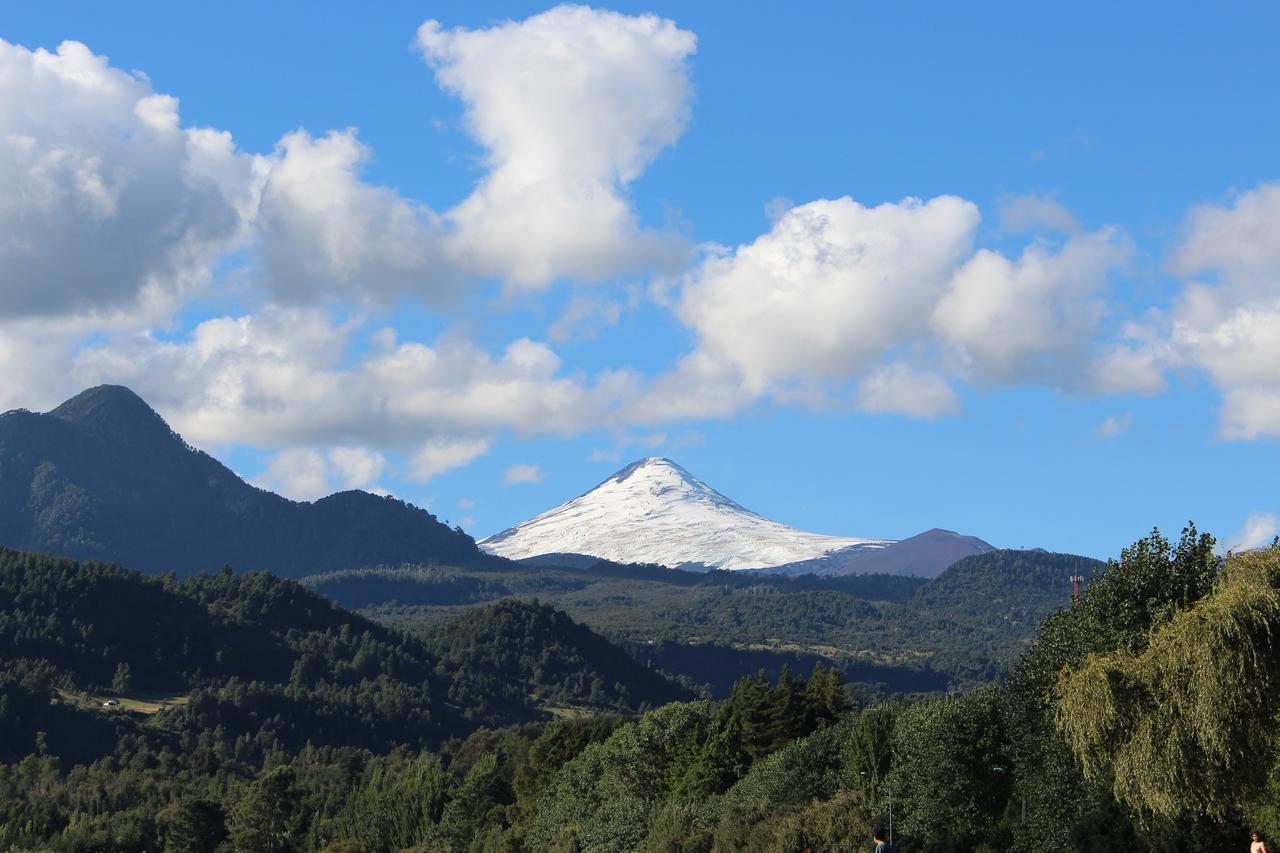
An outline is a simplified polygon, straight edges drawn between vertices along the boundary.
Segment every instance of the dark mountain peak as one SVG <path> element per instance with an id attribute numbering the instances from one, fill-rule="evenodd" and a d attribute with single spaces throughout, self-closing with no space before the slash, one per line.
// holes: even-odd
<path id="1" fill-rule="evenodd" d="M 51 411 L 48 415 L 70 422 L 103 439 L 128 442 L 166 440 L 186 445 L 157 412 L 132 390 L 124 386 L 103 384 L 83 391 Z"/>
<path id="2" fill-rule="evenodd" d="M 9 413 L 0 424 L 0 544 L 88 559 L 112 560 L 146 571 L 190 572 L 217 568 L 226 562 L 240 569 L 266 568 L 285 576 L 379 564 L 452 562 L 462 564 L 492 561 L 479 552 L 471 538 L 442 524 L 432 514 L 399 501 L 362 492 L 343 492 L 314 503 L 297 503 L 247 484 L 210 455 L 189 446 L 139 395 L 120 385 L 101 385 L 82 392 L 47 414 Z"/>
<path id="3" fill-rule="evenodd" d="M 151 416 L 160 417 L 143 399 L 126 386 L 109 384 L 104 384 L 89 388 L 72 397 L 50 412 L 50 414 L 67 420 L 78 421 L 100 416 L 104 413 L 116 415 Z"/>

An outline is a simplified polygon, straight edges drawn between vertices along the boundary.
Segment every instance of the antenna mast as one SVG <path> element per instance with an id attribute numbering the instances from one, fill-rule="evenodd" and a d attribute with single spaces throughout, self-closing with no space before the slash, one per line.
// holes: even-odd
<path id="1" fill-rule="evenodd" d="M 1069 579 L 1072 584 L 1072 605 L 1075 606 L 1079 605 L 1081 598 L 1081 585 L 1084 580 L 1083 576 L 1077 575 L 1073 575 Z"/>

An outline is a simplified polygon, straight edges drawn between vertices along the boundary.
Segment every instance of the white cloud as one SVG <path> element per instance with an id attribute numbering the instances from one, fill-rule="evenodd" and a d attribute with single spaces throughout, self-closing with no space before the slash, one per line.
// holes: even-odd
<path id="1" fill-rule="evenodd" d="M 335 297 L 361 302 L 411 295 L 436 303 L 452 295 L 458 275 L 445 259 L 442 228 L 431 210 L 401 198 L 392 190 L 363 183 L 359 171 L 371 154 L 350 129 L 315 138 L 301 130 L 283 136 L 272 155 L 258 156 L 238 151 L 229 133 L 181 127 L 176 98 L 154 92 L 145 77 L 122 72 L 78 42 L 64 42 L 54 54 L 0 42 L 0 206 L 0 269 L 0 314 L 6 317 L 80 315 L 120 326 L 120 315 L 140 326 L 164 321 L 184 300 L 208 288 L 214 266 L 232 251 L 251 248 L 264 274 L 261 281 L 273 297 L 293 301 L 321 301 Z"/>
<path id="2" fill-rule="evenodd" d="M 502 482 L 504 486 L 519 484 L 536 484 L 544 481 L 546 476 L 539 465 L 521 463 L 509 467 L 504 473 Z"/>
<path id="3" fill-rule="evenodd" d="M 1198 278 L 1187 282 L 1168 312 L 1150 317 L 1130 334 L 1134 342 L 1115 348 L 1112 358 L 1139 376 L 1122 391 L 1144 385 L 1159 391 L 1167 369 L 1202 370 L 1222 395 L 1218 434 L 1225 439 L 1243 440 L 1280 436 L 1280 240 L 1280 182 L 1237 195 L 1229 204 L 1199 206 L 1188 213 L 1180 242 L 1171 253 L 1169 269 L 1180 276 Z"/>
<path id="4" fill-rule="evenodd" d="M 1061 386 L 1081 385 L 1104 304 L 1110 272 L 1127 261 L 1130 251 L 1121 231 L 1107 229 L 1071 238 L 1056 252 L 1045 243 L 1032 243 L 1015 262 L 994 251 L 981 250 L 959 270 L 932 315 L 934 327 L 941 339 L 958 348 L 979 377 L 1003 383 L 1038 382 Z"/>
<path id="5" fill-rule="evenodd" d="M 177 99 L 155 93 L 144 78 L 123 73 L 76 41 L 62 42 L 55 54 L 0 42 L 0 198 L 0 317 L 90 315 L 107 319 L 122 314 L 161 317 L 210 281 L 210 265 L 240 239 L 255 202 L 262 163 L 237 151 L 228 133 L 180 127 Z"/>
<path id="6" fill-rule="evenodd" d="M 1132 415 L 1128 411 L 1118 415 L 1108 415 L 1093 432 L 1094 437 L 1100 440 L 1112 439 L 1128 429 L 1132 423 Z"/>
<path id="7" fill-rule="evenodd" d="M 1006 384 L 1038 383 L 1073 389 L 1092 389 L 1096 382 L 1098 330 L 1106 311 L 1112 273 L 1127 264 L 1132 251 L 1123 232 L 1114 228 L 1072 236 L 1059 245 L 1037 239 L 1014 260 L 991 250 L 971 251 L 979 217 L 976 206 L 962 199 L 946 196 L 925 202 L 917 199 L 867 208 L 847 198 L 815 201 L 776 214 L 771 229 L 753 242 L 730 250 L 717 250 L 685 279 L 674 306 L 678 316 L 697 336 L 696 348 L 650 387 L 637 407 L 666 416 L 704 417 L 728 414 L 759 400 L 823 407 L 831 404 L 833 389 L 855 384 L 854 401 L 862 410 L 933 418 L 959 411 L 959 403 L 947 377 Z"/>
<path id="8" fill-rule="evenodd" d="M 1183 239 L 1171 257 L 1171 269 L 1184 278 L 1210 272 L 1217 274 L 1230 289 L 1252 295 L 1255 290 L 1261 295 L 1274 295 L 1280 276 L 1280 242 L 1276 238 L 1280 217 L 1280 182 L 1261 185 L 1254 190 L 1237 195 L 1229 205 L 1207 204 L 1192 209 L 1185 218 Z"/>
<path id="9" fill-rule="evenodd" d="M 49 409 L 83 389 L 72 377 L 73 346 L 86 332 L 85 324 L 72 320 L 53 318 L 23 318 L 15 320 L 0 321 L 0 402 L 0 411 L 18 407 L 39 410 Z"/>
<path id="10" fill-rule="evenodd" d="M 1275 538 L 1280 527 L 1276 515 L 1268 513 L 1255 513 L 1246 519 L 1241 529 L 1231 540 L 1228 550 L 1237 551 L 1249 550 L 1268 546 Z"/>
<path id="11" fill-rule="evenodd" d="M 412 295 L 437 304 L 452 297 L 459 278 L 446 259 L 441 231 L 436 215 L 424 206 L 403 199 L 391 189 L 366 184 L 360 180 L 360 168 L 372 154 L 357 138 L 353 128 L 314 139 L 302 129 L 284 136 L 278 145 L 262 195 L 257 218 L 258 247 L 269 288 L 275 296 L 291 301 L 313 301 L 340 295 L 359 302 L 370 298 L 386 301 L 401 295 Z"/>
<path id="12" fill-rule="evenodd" d="M 1080 230 L 1079 223 L 1069 210 L 1050 196 L 1026 194 L 1002 196 L 997 203 L 998 219 L 1003 230 L 1012 233 L 1022 233 L 1048 231 L 1066 234 L 1074 234 Z"/>
<path id="13" fill-rule="evenodd" d="M 342 487 L 348 489 L 364 489 L 377 482 L 386 469 L 387 461 L 383 455 L 367 448 L 355 446 L 338 446 L 329 451 L 329 462 L 338 475 Z"/>
<path id="14" fill-rule="evenodd" d="M 357 322 L 339 322 L 321 310 L 271 308 L 257 314 L 209 319 L 179 340 L 161 340 L 146 334 L 115 338 L 84 349 L 76 360 L 75 375 L 81 386 L 110 381 L 128 385 L 152 402 L 182 434 L 197 443 L 243 442 L 262 447 L 323 446 L 353 443 L 385 450 L 408 450 L 433 437 L 473 441 L 506 429 L 522 434 L 570 434 L 594 426 L 608 426 L 621 402 L 635 395 L 640 380 L 632 374 L 605 371 L 588 380 L 579 374 L 563 372 L 560 358 L 546 345 L 521 337 L 495 355 L 456 335 L 444 335 L 430 346 L 414 341 L 398 342 L 380 330 L 365 338 Z"/>
<path id="15" fill-rule="evenodd" d="M 681 239 L 641 229 L 624 190 L 663 149 L 676 141 L 688 120 L 691 96 L 687 60 L 697 46 L 695 36 L 652 14 L 634 17 L 578 6 L 560 6 L 520 22 L 507 21 L 482 30 L 446 29 L 429 20 L 418 31 L 418 45 L 442 87 L 463 100 L 467 130 L 485 149 L 489 172 L 470 196 L 447 215 L 455 229 L 454 250 L 477 272 L 501 276 L 513 287 L 538 288 L 557 278 L 600 279 L 622 271 L 676 262 L 684 252 Z"/>
<path id="16" fill-rule="evenodd" d="M 1171 351 L 1167 342 L 1159 338 L 1157 331 L 1150 324 L 1130 323 L 1125 326 L 1122 340 L 1105 346 L 1094 364 L 1093 375 L 1086 385 L 1101 394 L 1136 394 L 1149 396 L 1164 392 L 1168 385 L 1165 374 L 1171 360 Z"/>
<path id="17" fill-rule="evenodd" d="M 901 362 L 897 362 L 874 369 L 859 383 L 855 399 L 860 409 L 871 414 L 902 414 L 914 417 L 930 419 L 957 413 L 961 408 L 954 392 L 943 378 L 932 372 L 918 369 Z"/>
<path id="18" fill-rule="evenodd" d="M 1221 437 L 1230 440 L 1248 440 L 1266 437 L 1280 439 L 1280 388 L 1230 388 L 1224 392 L 1222 408 L 1220 412 L 1219 433 Z"/>
<path id="19" fill-rule="evenodd" d="M 313 449 L 296 448 L 282 451 L 273 456 L 264 472 L 254 479 L 254 484 L 295 500 L 312 501 L 332 493 L 326 462 L 321 453 Z"/>
<path id="20" fill-rule="evenodd" d="M 386 468 L 386 459 L 381 454 L 362 447 L 340 445 L 325 452 L 314 448 L 289 448 L 272 455 L 266 469 L 253 480 L 254 484 L 295 500 L 310 501 L 344 490 L 360 489 L 380 494 L 388 493 L 374 485 Z"/>
<path id="21" fill-rule="evenodd" d="M 413 455 L 411 463 L 411 475 L 413 479 L 424 482 L 438 475 L 453 469 L 465 466 L 489 450 L 490 444 L 487 439 L 463 439 L 459 440 L 433 439 L 425 444 Z"/>
<path id="22" fill-rule="evenodd" d="M 868 209 L 848 198 L 815 201 L 792 209 L 752 243 L 708 259 L 687 281 L 676 308 L 681 319 L 698 334 L 698 352 L 703 358 L 732 369 L 751 395 L 782 391 L 798 383 L 848 380 L 874 365 L 887 351 L 928 331 L 930 314 L 958 265 L 967 257 L 980 216 L 974 204 L 946 195 L 926 202 L 915 199 Z M 704 373 L 715 372 L 715 366 L 694 360 L 684 366 Z"/>
<path id="23" fill-rule="evenodd" d="M 207 291 L 217 263 L 239 250 L 262 275 L 250 282 L 276 301 L 386 305 L 405 295 L 438 306 L 457 296 L 464 275 L 501 275 L 517 286 L 540 286 L 560 276 L 593 278 L 680 261 L 686 249 L 683 239 L 641 229 L 624 191 L 657 154 L 678 138 L 689 116 L 690 87 L 686 62 L 697 40 L 667 20 L 561 7 L 524 21 L 471 32 L 423 25 L 419 43 L 444 88 L 463 98 L 469 129 L 488 151 L 489 172 L 472 195 L 445 217 L 360 176 L 372 153 L 351 128 L 314 137 L 302 129 L 285 135 L 268 156 L 243 153 L 225 131 L 182 127 L 175 98 L 154 91 L 145 77 L 122 72 L 78 42 L 64 42 L 55 54 L 0 42 L 0 234 L 0 315 L 9 321 L 22 317 L 90 317 L 114 328 L 160 325 L 190 297 Z"/>

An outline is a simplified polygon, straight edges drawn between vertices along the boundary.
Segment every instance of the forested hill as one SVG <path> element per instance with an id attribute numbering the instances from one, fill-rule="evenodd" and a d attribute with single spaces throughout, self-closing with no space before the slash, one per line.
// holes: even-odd
<path id="1" fill-rule="evenodd" d="M 334 569 L 400 562 L 476 564 L 494 560 L 479 551 L 470 537 L 441 523 L 429 513 L 398 500 L 357 491 L 341 492 L 312 503 L 298 503 L 249 485 L 212 457 L 187 445 L 145 402 L 127 388 L 104 385 L 87 390 L 45 415 L 19 409 L 0 415 L 0 545 L 85 559 L 112 560 L 146 572 L 214 570 L 227 563 L 239 569 L 265 569 L 282 576 L 295 577 Z"/>
<path id="2" fill-rule="evenodd" d="M 505 605 L 492 615 L 480 613 L 424 639 L 400 633 L 345 610 L 293 582 L 262 573 L 151 577 L 112 566 L 0 549 L 0 761 L 10 761 L 41 748 L 72 759 L 112 750 L 117 735 L 125 732 L 172 748 L 193 749 L 198 741 L 222 759 L 256 762 L 277 749 L 296 750 L 306 745 L 355 746 L 382 752 L 402 743 L 420 748 L 465 735 L 481 725 L 495 726 L 544 718 L 543 703 L 626 710 L 683 697 L 683 690 L 639 666 L 596 634 L 538 605 Z M 159 711 L 144 724 L 138 715 L 103 713 L 101 700 L 119 698 L 126 708 Z"/>
<path id="3" fill-rule="evenodd" d="M 622 710 L 692 698 L 692 694 L 641 664 L 595 632 L 548 605 L 507 599 L 494 605 L 466 610 L 458 619 L 432 632 L 428 638 L 432 650 L 441 657 L 444 668 L 454 679 L 453 696 L 465 707 L 498 695 L 516 704 L 531 693 L 534 701 L 569 704 L 586 702 L 596 707 L 610 707 Z"/>
<path id="4" fill-rule="evenodd" d="M 1103 562 L 1083 556 L 1047 552 L 1039 549 L 1029 550 L 996 549 L 986 553 L 963 558 L 917 590 L 908 605 L 913 609 L 946 612 L 971 624 L 980 621 L 1008 621 L 1023 624 L 1029 633 L 1043 619 L 1069 601 L 1072 575 L 1086 579 L 1106 566 Z"/>

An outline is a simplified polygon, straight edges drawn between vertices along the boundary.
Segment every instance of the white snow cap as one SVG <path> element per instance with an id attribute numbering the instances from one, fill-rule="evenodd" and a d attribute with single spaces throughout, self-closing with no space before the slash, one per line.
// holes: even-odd
<path id="1" fill-rule="evenodd" d="M 651 456 L 624 467 L 590 491 L 532 519 L 479 542 L 487 552 L 513 559 L 559 553 L 588 555 L 621 563 L 652 563 L 661 565 L 731 569 L 765 568 L 815 558 L 848 548 L 881 548 L 893 543 L 889 540 L 831 536 L 798 530 L 763 517 L 735 503 L 669 459 Z"/>

